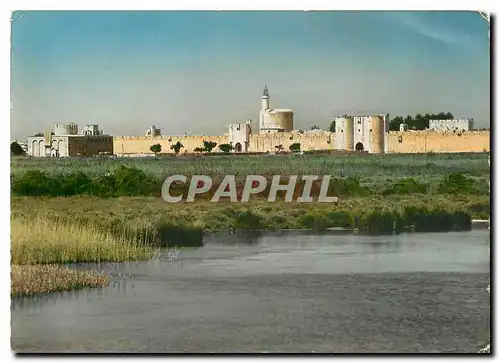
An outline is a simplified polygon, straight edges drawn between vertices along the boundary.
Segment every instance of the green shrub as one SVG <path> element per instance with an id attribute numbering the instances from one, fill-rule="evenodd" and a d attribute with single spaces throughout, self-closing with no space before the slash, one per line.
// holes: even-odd
<path id="1" fill-rule="evenodd" d="M 453 173 L 445 177 L 439 185 L 438 190 L 439 193 L 448 194 L 473 194 L 477 193 L 477 189 L 475 187 L 474 179 L 466 176 L 460 173 Z"/>
<path id="2" fill-rule="evenodd" d="M 55 196 L 54 191 L 58 186 L 55 180 L 49 177 L 43 172 L 35 170 L 29 170 L 21 176 L 12 178 L 12 191 L 16 194 L 26 196 L 41 196 L 46 195 Z"/>
<path id="3" fill-rule="evenodd" d="M 370 194 L 370 189 L 367 187 L 361 185 L 361 180 L 356 177 L 350 177 L 346 178 L 342 178 L 334 179 L 330 180 L 328 191 L 328 196 L 338 196 L 336 197 L 345 196 L 350 196 L 355 197 L 366 196 Z M 318 195 L 319 189 L 315 193 L 315 195 Z"/>
<path id="4" fill-rule="evenodd" d="M 414 178 L 407 178 L 409 179 L 404 179 L 397 182 L 393 185 L 383 191 L 383 195 L 394 194 L 409 194 L 418 193 L 420 194 L 427 193 L 428 189 L 428 185 L 421 183 L 417 182 Z"/>
<path id="5" fill-rule="evenodd" d="M 93 187 L 93 182 L 85 173 L 81 172 L 77 172 L 75 173 L 71 173 L 67 175 L 60 175 L 60 195 L 67 196 L 83 194 L 91 194 Z"/>
<path id="6" fill-rule="evenodd" d="M 124 166 L 120 166 L 113 175 L 114 179 L 115 192 L 117 196 L 146 196 L 151 195 L 155 192 L 154 187 L 156 183 L 141 170 L 136 168 L 129 168 Z"/>
<path id="7" fill-rule="evenodd" d="M 103 197 L 112 197 L 116 195 L 115 190 L 115 181 L 113 175 L 100 175 L 93 180 L 92 187 L 92 194 L 96 196 Z"/>
<path id="8" fill-rule="evenodd" d="M 160 153 L 162 150 L 161 144 L 153 144 L 155 145 L 151 145 L 150 150 L 156 154 L 156 153 Z"/>
<path id="9" fill-rule="evenodd" d="M 299 218 L 299 222 L 300 228 L 303 228 L 315 230 L 324 230 L 331 226 L 330 222 L 327 215 L 321 213 L 313 210 L 307 213 Z"/>
<path id="10" fill-rule="evenodd" d="M 203 246 L 203 230 L 187 225 L 184 226 L 172 223 L 163 223 L 158 226 L 155 234 L 159 243 L 160 247 L 168 247 L 172 246 L 185 247 L 199 247 Z"/>
<path id="11" fill-rule="evenodd" d="M 220 143 L 219 148 L 223 153 L 229 153 L 234 149 L 233 145 L 229 144 L 221 144 Z"/>
<path id="12" fill-rule="evenodd" d="M 12 155 L 20 156 L 21 155 L 25 155 L 25 151 L 24 150 L 18 142 L 15 141 L 10 144 L 10 150 Z"/>
<path id="13" fill-rule="evenodd" d="M 392 233 L 397 232 L 402 232 L 404 228 L 403 218 L 396 212 L 390 212 L 374 211 L 361 216 L 361 217 L 358 223 L 358 228 L 362 231 L 369 233 L 380 234 Z"/>
<path id="14" fill-rule="evenodd" d="M 234 228 L 239 229 L 258 230 L 262 229 L 264 225 L 262 216 L 259 215 L 250 210 L 246 210 L 244 211 L 236 211 L 234 221 Z"/>
<path id="15" fill-rule="evenodd" d="M 352 217 L 349 212 L 341 211 L 334 211 L 328 213 L 327 216 L 329 223 L 329 227 L 340 227 L 349 229 L 352 228 L 353 222 Z"/>
<path id="16" fill-rule="evenodd" d="M 11 189 L 14 194 L 25 196 L 67 196 L 87 194 L 103 197 L 136 196 L 143 196 L 160 195 L 162 180 L 149 177 L 140 169 L 121 166 L 112 174 L 108 174 L 100 175 L 92 179 L 83 172 L 78 172 L 66 174 L 53 174 L 51 178 L 41 171 L 31 170 L 18 177 L 13 176 L 11 180 Z"/>
<path id="17" fill-rule="evenodd" d="M 410 207 L 405 207 L 404 217 L 405 223 L 409 226 L 414 226 L 416 232 L 433 232 L 459 230 L 471 230 L 471 218 L 470 214 L 461 211 L 449 212 L 439 208 L 435 208 L 434 210 L 430 211 L 424 208 Z"/>

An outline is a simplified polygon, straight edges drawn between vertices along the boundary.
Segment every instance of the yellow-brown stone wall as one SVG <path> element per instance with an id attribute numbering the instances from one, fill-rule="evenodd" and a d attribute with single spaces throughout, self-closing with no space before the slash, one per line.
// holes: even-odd
<path id="1" fill-rule="evenodd" d="M 417 131 L 395 132 L 390 131 L 387 138 L 389 153 L 464 152 L 490 152 L 490 131 L 472 131 L 459 133 L 447 132 Z M 195 148 L 203 146 L 203 141 L 215 141 L 217 145 L 229 143 L 227 136 L 176 136 L 146 137 L 128 137 L 113 137 L 113 152 L 118 155 L 131 154 L 153 154 L 150 150 L 151 146 L 159 143 L 162 147 L 162 153 L 175 153 L 169 147 L 180 141 L 184 146 L 179 153 L 193 153 Z M 331 150 L 335 149 L 334 140 L 334 134 L 329 132 L 300 134 L 295 132 L 284 132 L 286 133 L 256 134 L 250 136 L 248 152 L 277 152 L 276 146 L 283 145 L 283 151 L 289 151 L 289 147 L 294 143 L 300 143 L 302 151 L 315 150 Z M 217 146 L 212 152 L 220 152 Z"/>
<path id="2" fill-rule="evenodd" d="M 249 144 L 249 152 L 277 152 L 276 146 L 281 145 L 283 146 L 283 151 L 289 151 L 289 146 L 295 143 L 301 143 L 301 151 L 316 150 L 329 150 L 333 149 L 333 134 L 331 133 L 305 134 L 293 133 L 284 132 L 286 133 L 275 133 L 256 135 L 251 136 Z"/>
<path id="3" fill-rule="evenodd" d="M 113 144 L 114 154 L 118 155 L 135 154 L 154 154 L 150 149 L 150 147 L 155 144 L 161 144 L 161 153 L 176 153 L 170 147 L 180 141 L 184 146 L 179 153 L 193 153 L 195 148 L 199 147 L 203 147 L 203 141 L 212 141 L 218 143 L 213 152 L 218 152 L 219 151 L 218 145 L 228 143 L 228 140 L 226 136 L 172 136 L 150 137 L 126 137 L 114 137 Z"/>
<path id="4" fill-rule="evenodd" d="M 389 132 L 388 139 L 388 152 L 393 153 L 422 153 L 433 152 L 437 153 L 442 152 L 490 152 L 490 131 L 472 131 L 459 133 L 447 132 L 418 131 L 394 132 Z"/>

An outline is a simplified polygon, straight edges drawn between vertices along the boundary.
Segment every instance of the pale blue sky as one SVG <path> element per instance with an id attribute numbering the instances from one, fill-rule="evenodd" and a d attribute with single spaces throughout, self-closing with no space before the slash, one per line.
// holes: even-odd
<path id="1" fill-rule="evenodd" d="M 140 135 L 152 124 L 159 126 L 164 134 L 188 133 L 218 135 L 226 132 L 225 124 L 241 122 L 251 117 L 257 125 L 263 84 L 268 83 L 272 107 L 294 109 L 296 128 L 307 128 L 314 124 L 326 128 L 333 116 L 343 113 L 389 112 L 391 116 L 444 111 L 462 117 L 474 117 L 478 127 L 490 126 L 490 70 L 488 24 L 474 12 L 149 12 L 15 12 L 12 23 L 12 102 L 11 137 L 22 138 L 64 122 L 97 123 L 108 133 L 115 135 Z"/>

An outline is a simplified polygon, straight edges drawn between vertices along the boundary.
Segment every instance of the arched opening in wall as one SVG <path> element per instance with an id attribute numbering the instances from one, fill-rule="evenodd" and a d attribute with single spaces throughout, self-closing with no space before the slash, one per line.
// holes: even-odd
<path id="1" fill-rule="evenodd" d="M 58 156 L 67 156 L 66 149 L 65 151 L 64 144 L 64 143 L 61 139 L 58 144 Z"/>
<path id="2" fill-rule="evenodd" d="M 40 140 L 42 141 L 39 141 L 38 146 L 39 153 L 38 156 L 43 157 L 47 156 L 46 155 L 45 147 L 45 143 L 44 140 Z"/>
<path id="3" fill-rule="evenodd" d="M 241 143 L 236 143 L 235 147 L 235 151 L 237 152 L 241 152 L 242 151 L 242 147 Z"/>
<path id="4" fill-rule="evenodd" d="M 33 156 L 38 156 L 36 157 L 40 156 L 40 152 L 38 144 L 38 142 L 34 140 L 32 143 L 32 152 Z"/>
<path id="5" fill-rule="evenodd" d="M 363 151 L 364 149 L 364 147 L 362 143 L 360 142 L 358 142 L 355 146 L 355 150 L 358 151 Z"/>

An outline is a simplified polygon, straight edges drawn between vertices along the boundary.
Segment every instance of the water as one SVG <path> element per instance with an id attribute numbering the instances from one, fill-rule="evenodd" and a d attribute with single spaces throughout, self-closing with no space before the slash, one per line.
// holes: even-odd
<path id="1" fill-rule="evenodd" d="M 153 261 L 91 266 L 114 276 L 110 287 L 47 295 L 41 298 L 14 299 L 12 305 L 12 348 L 18 352 L 227 352 L 231 353 L 248 352 L 475 352 L 486 343 L 489 335 L 489 296 L 486 290 L 489 280 L 489 231 L 476 230 L 471 232 L 374 236 L 339 234 L 276 233 L 252 238 L 222 235 L 210 237 L 203 248 L 181 250 L 173 261 L 166 251 Z"/>

